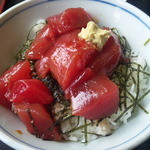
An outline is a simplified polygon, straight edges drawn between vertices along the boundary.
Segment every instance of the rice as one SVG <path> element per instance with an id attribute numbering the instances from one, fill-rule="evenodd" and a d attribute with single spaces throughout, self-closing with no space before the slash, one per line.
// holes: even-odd
<path id="1" fill-rule="evenodd" d="M 84 117 L 80 117 L 78 123 L 78 117 L 74 117 L 71 119 L 66 121 L 61 124 L 61 128 L 63 133 L 63 137 L 67 140 L 74 141 L 78 141 L 85 142 L 85 135 L 84 128 L 83 128 L 79 130 L 77 130 L 68 134 L 67 132 L 71 130 L 76 127 L 80 127 L 85 125 L 84 120 L 85 120 Z M 104 136 L 108 135 L 112 133 L 112 127 L 109 121 L 107 120 L 109 119 L 104 119 L 100 122 L 102 123 L 97 123 L 97 120 L 94 121 L 93 125 L 87 126 L 87 131 L 89 134 L 87 136 L 88 141 L 94 140 L 94 139 L 98 138 L 99 135 Z M 90 124 L 91 122 L 90 120 L 86 120 L 86 122 Z"/>
<path id="2" fill-rule="evenodd" d="M 127 123 L 129 119 L 132 115 L 134 110 L 133 99 L 130 98 L 132 92 L 132 95 L 135 99 L 137 96 L 137 83 L 135 83 L 138 79 L 139 82 L 139 90 L 138 97 L 142 96 L 148 87 L 148 76 L 145 74 L 140 72 L 139 75 L 139 80 L 138 78 L 137 73 L 135 70 L 138 70 L 138 66 L 139 67 L 145 71 L 148 71 L 146 66 L 147 65 L 145 60 L 139 55 L 135 55 L 129 60 L 132 62 L 130 67 L 127 73 L 129 73 L 133 74 L 129 78 L 127 82 L 127 86 L 126 89 L 130 92 L 126 94 L 126 107 L 125 105 L 121 105 L 116 113 L 109 117 L 102 120 L 90 120 L 86 119 L 83 117 L 74 116 L 60 123 L 60 127 L 62 132 L 62 136 L 63 136 L 65 140 L 72 141 L 80 141 L 84 143 L 85 142 L 90 141 L 96 139 L 101 136 L 105 136 L 110 135 L 114 132 L 113 131 L 120 127 L 121 124 L 126 123 Z M 37 33 L 39 31 L 43 28 L 45 24 L 45 20 L 42 19 L 37 22 L 33 29 L 33 32 Z M 64 105 L 63 105 L 58 102 L 54 105 L 53 109 L 53 113 L 56 114 L 64 110 Z M 119 85 L 119 81 L 115 76 L 112 80 L 117 84 Z M 59 115 L 53 117 L 57 122 L 61 116 L 61 112 Z M 124 102 L 124 98 L 120 98 L 120 102 Z M 118 68 L 120 67 L 116 68 L 121 71 L 122 71 L 122 67 Z M 132 73 L 131 72 L 130 68 L 133 68 L 134 69 Z M 122 92 L 120 96 L 124 96 L 124 92 L 123 94 Z M 136 80 L 134 82 L 133 78 Z M 139 64 L 141 65 L 137 65 L 138 64 Z"/>

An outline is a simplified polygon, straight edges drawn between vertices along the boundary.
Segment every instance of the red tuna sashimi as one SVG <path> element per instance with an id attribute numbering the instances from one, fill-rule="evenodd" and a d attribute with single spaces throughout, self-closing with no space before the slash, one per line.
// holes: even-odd
<path id="1" fill-rule="evenodd" d="M 38 59 L 42 58 L 44 54 L 52 45 L 55 40 L 54 36 L 55 38 L 55 36 L 49 24 L 48 24 L 43 27 L 43 28 L 37 35 L 30 47 L 27 51 L 26 54 L 26 58 L 31 59 Z"/>
<path id="2" fill-rule="evenodd" d="M 47 74 L 47 72 L 48 74 L 50 70 L 49 65 L 49 57 L 47 56 L 49 56 L 47 52 L 47 55 L 44 56 L 44 58 L 37 60 L 36 64 L 35 62 L 35 67 L 37 75 L 41 78 L 45 78 Z"/>
<path id="3" fill-rule="evenodd" d="M 86 68 L 82 71 L 81 71 L 79 75 L 75 77 L 77 78 L 74 79 L 74 82 L 73 80 L 71 84 L 65 91 L 65 97 L 66 99 L 70 99 L 71 98 L 70 95 L 70 90 L 71 88 L 79 85 L 83 83 L 84 82 L 88 81 L 89 80 L 95 75 L 93 71 L 89 68 Z"/>
<path id="4" fill-rule="evenodd" d="M 57 40 L 53 48 L 49 50 L 46 54 L 44 58 L 44 61 L 45 61 L 47 57 L 47 60 L 49 60 L 49 63 L 44 63 L 47 65 L 45 66 L 40 66 L 41 63 L 37 62 L 39 65 L 36 65 L 36 69 L 39 74 L 38 74 L 41 78 L 46 76 L 46 72 L 44 72 L 45 74 L 44 76 L 43 75 L 42 71 L 38 70 L 41 68 L 45 68 L 49 65 L 50 70 L 53 75 L 61 86 L 64 91 L 71 83 L 75 78 L 84 68 L 95 56 L 98 52 L 95 50 L 95 46 L 91 43 L 79 38 L 77 34 L 81 31 L 80 30 L 76 30 L 71 32 L 70 32 L 63 35 L 58 39 Z M 40 61 L 42 62 L 43 60 L 42 58 Z"/>
<path id="5" fill-rule="evenodd" d="M 21 61 L 16 64 L 9 69 L 5 72 L 4 72 L 0 78 L 0 104 L 10 109 L 11 107 L 11 103 L 7 100 L 6 95 L 8 94 L 6 94 L 12 87 L 16 81 L 23 79 L 30 79 L 31 77 L 30 72 L 31 74 L 30 64 L 28 60 L 24 61 Z"/>
<path id="6" fill-rule="evenodd" d="M 47 18 L 47 25 L 40 31 L 29 49 L 26 54 L 26 57 L 30 59 L 38 59 L 42 58 L 44 54 L 53 43 L 57 37 L 69 31 L 79 28 L 85 27 L 88 22 L 91 21 L 91 17 L 89 15 L 84 9 L 80 8 L 69 8 L 60 14 Z"/>
<path id="7" fill-rule="evenodd" d="M 4 82 L 3 78 L 0 78 L 0 105 L 1 105 L 9 109 L 11 109 L 11 105 L 12 105 L 10 101 L 8 101 L 5 95 L 7 92 L 8 87 L 7 83 Z"/>
<path id="8" fill-rule="evenodd" d="M 40 138 L 47 140 L 52 140 L 59 141 L 61 140 L 61 136 L 58 130 L 55 126 L 51 117 L 43 105 L 39 104 L 35 104 L 21 103 L 15 103 L 13 107 L 15 113 L 17 113 L 20 119 L 25 125 L 27 129 L 28 132 L 35 135 Z"/>
<path id="9" fill-rule="evenodd" d="M 53 98 L 51 94 L 49 89 L 48 88 L 42 81 L 35 79 L 23 79 L 25 80 L 20 80 L 16 81 L 14 85 L 13 86 L 12 91 L 11 89 L 9 97 L 7 97 L 10 102 L 17 103 L 25 102 L 30 103 L 34 103 L 47 104 L 51 104 L 53 102 Z"/>
<path id="10" fill-rule="evenodd" d="M 113 71 L 117 65 L 120 59 L 121 55 L 121 48 L 117 38 L 116 38 L 115 35 L 111 36 L 108 40 L 100 53 L 96 57 L 93 62 L 90 63 L 89 68 L 91 68 L 95 73 L 102 72 L 106 74 L 106 75 L 110 75 Z"/>
<path id="11" fill-rule="evenodd" d="M 77 87 L 73 86 L 70 91 L 71 97 L 71 102 L 73 111 L 73 115 L 80 116 L 82 116 L 88 119 L 102 119 L 108 117 L 117 111 L 118 107 L 119 99 L 119 89 L 112 81 L 108 79 L 106 75 L 102 74 L 101 75 L 97 75 L 92 78 L 89 80 L 88 81 L 76 86 Z"/>
<path id="12" fill-rule="evenodd" d="M 58 15 L 47 18 L 48 23 L 51 25 L 52 29 L 54 32 L 56 36 L 61 35 L 69 31 L 79 28 L 79 29 L 83 27 L 86 27 L 87 23 L 92 20 L 89 14 L 82 8 L 68 8 L 70 9 L 66 9 L 65 11 Z"/>

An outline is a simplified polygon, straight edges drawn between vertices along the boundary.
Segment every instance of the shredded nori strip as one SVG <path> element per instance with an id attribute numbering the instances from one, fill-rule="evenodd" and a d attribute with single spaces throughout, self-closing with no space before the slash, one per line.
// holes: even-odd
<path id="1" fill-rule="evenodd" d="M 123 106 L 125 110 L 121 113 L 121 115 L 116 118 L 115 122 L 119 121 L 120 118 L 127 113 L 129 109 L 132 109 L 132 113 L 135 109 L 137 105 L 138 106 L 146 113 L 148 113 L 148 111 L 144 109 L 144 107 L 139 103 L 145 96 L 145 94 L 143 94 L 139 99 L 140 91 L 140 73 L 142 73 L 148 76 L 150 76 L 150 73 L 146 71 L 147 65 L 146 60 L 145 62 L 145 66 L 143 67 L 139 64 L 131 61 L 131 58 L 136 57 L 137 57 L 136 55 L 134 56 L 132 52 L 131 54 L 131 49 L 128 43 L 127 42 L 126 38 L 121 36 L 118 31 L 114 28 L 111 30 L 118 36 L 122 50 L 123 50 L 123 54 L 125 58 L 129 58 L 130 60 L 129 62 L 124 62 L 119 64 L 115 70 L 112 76 L 112 81 L 116 83 L 119 87 L 120 91 L 120 98 L 121 100 L 119 106 L 119 107 L 121 111 Z M 128 81 L 129 83 L 131 80 L 134 84 L 136 88 L 136 96 L 134 96 L 126 89 L 131 85 L 128 85 Z M 131 100 L 132 104 L 128 106 L 127 107 L 126 100 L 127 99 Z M 146 95 L 150 93 L 149 89 L 146 93 Z M 134 65 L 135 65 L 135 67 L 131 66 Z M 132 74 L 136 74 L 136 78 L 135 75 Z"/>
<path id="2" fill-rule="evenodd" d="M 31 40 L 27 39 L 26 43 L 25 43 L 19 52 L 17 53 L 16 58 L 17 61 L 24 60 L 26 59 L 25 56 L 26 51 L 28 50 L 33 41 L 34 40 Z"/>
<path id="3" fill-rule="evenodd" d="M 144 44 L 145 47 L 149 42 L 150 44 L 150 38 L 146 40 Z"/>
<path id="4" fill-rule="evenodd" d="M 35 134 L 37 138 L 40 138 L 40 134 L 39 136 L 38 131 L 34 123 L 34 120 L 29 108 L 27 108 L 26 111 L 29 116 L 29 117 L 31 121 L 30 122 L 34 130 Z"/>
<path id="5" fill-rule="evenodd" d="M 99 119 L 96 124 L 97 128 L 103 119 Z"/>
<path id="6" fill-rule="evenodd" d="M 89 126 L 93 124 L 91 122 L 89 123 L 85 123 L 85 124 L 74 128 L 69 131 L 65 132 L 65 134 L 67 134 L 75 131 L 81 129 L 85 128 L 85 126 Z"/>
<path id="7" fill-rule="evenodd" d="M 84 129 L 84 133 L 85 141 L 83 142 L 87 143 L 88 142 L 87 137 L 87 128 L 86 123 L 87 125 L 87 119 L 84 118 L 84 126 L 85 124 Z"/>

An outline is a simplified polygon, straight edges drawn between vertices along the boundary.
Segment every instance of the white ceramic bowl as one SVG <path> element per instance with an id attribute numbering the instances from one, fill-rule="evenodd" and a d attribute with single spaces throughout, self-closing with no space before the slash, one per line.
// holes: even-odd
<path id="1" fill-rule="evenodd" d="M 146 46 L 143 45 L 146 40 L 150 37 L 150 18 L 141 11 L 136 8 L 128 3 L 117 0 L 89 0 L 91 1 L 83 0 L 78 1 L 76 0 L 61 1 L 49 0 L 28 0 L 30 1 L 25 1 L 11 8 L 5 12 L 0 16 L 0 69 L 1 73 L 9 66 L 14 62 L 14 57 L 16 53 L 21 47 L 25 40 L 29 30 L 35 23 L 35 22 L 41 18 L 45 18 L 52 15 L 57 14 L 61 12 L 67 8 L 76 7 L 82 7 L 90 13 L 95 19 L 99 20 L 99 24 L 102 26 L 115 27 L 126 37 L 130 44 L 133 50 L 139 52 L 148 62 L 150 65 L 150 43 Z M 128 123 L 123 125 L 113 133 L 113 135 L 106 137 L 102 137 L 85 145 L 80 143 L 70 142 L 62 142 L 44 141 L 33 136 L 26 132 L 25 127 L 13 113 L 9 111 L 4 108 L 0 107 L 0 138 L 2 141 L 16 149 L 23 150 L 37 149 L 38 150 L 77 150 L 89 150 L 93 149 L 96 150 L 105 149 L 109 150 L 118 149 L 130 149 L 136 146 L 146 140 L 150 135 L 150 116 L 145 114 L 142 110 L 137 110 L 134 114 L 134 116 Z M 148 110 L 150 110 L 150 100 L 149 102 L 150 95 L 148 95 L 143 102 L 143 106 Z M 20 130 L 24 133 L 21 135 L 15 131 Z"/>

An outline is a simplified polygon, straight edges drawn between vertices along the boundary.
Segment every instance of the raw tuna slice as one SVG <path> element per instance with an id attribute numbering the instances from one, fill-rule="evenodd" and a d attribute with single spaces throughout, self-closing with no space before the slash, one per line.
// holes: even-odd
<path id="1" fill-rule="evenodd" d="M 84 9 L 80 8 L 69 8 L 60 14 L 47 18 L 47 25 L 40 31 L 30 47 L 26 54 L 26 58 L 33 59 L 38 59 L 42 58 L 44 54 L 51 46 L 55 40 L 57 38 L 61 35 L 72 30 L 79 28 L 85 27 L 88 22 L 91 21 L 91 17 L 89 15 Z"/>
<path id="2" fill-rule="evenodd" d="M 44 70 L 44 76 L 41 68 L 46 68 L 45 70 L 49 71 L 48 70 L 46 67 L 47 66 L 50 70 L 54 77 L 58 82 L 61 86 L 64 91 L 71 83 L 75 78 L 95 56 L 98 52 L 95 50 L 95 46 L 91 43 L 79 38 L 77 34 L 81 31 L 77 29 L 77 30 L 67 33 L 58 38 L 53 48 L 48 51 L 43 59 L 42 59 L 38 61 L 42 61 L 36 63 L 40 64 L 35 66 L 38 74 L 40 77 L 44 77 L 46 76 L 46 72 Z M 41 66 L 39 65 L 41 64 L 46 64 L 46 66 Z M 50 62 L 45 62 L 45 59 L 46 60 Z M 43 60 L 44 62 L 45 63 L 42 63 Z"/>
<path id="3" fill-rule="evenodd" d="M 81 29 L 82 27 L 86 27 L 87 23 L 92 20 L 89 14 L 82 8 L 70 8 L 66 10 L 60 14 L 58 14 L 58 15 L 47 18 L 48 23 L 52 26 L 51 27 L 55 34 L 57 36 L 61 35 L 67 32 L 78 28 Z"/>
<path id="4" fill-rule="evenodd" d="M 47 140 L 52 140 L 59 141 L 61 140 L 61 136 L 58 130 L 55 126 L 51 117 L 43 105 L 39 104 L 35 104 L 21 103 L 15 103 L 13 109 L 14 107 L 14 112 L 17 113 L 17 114 L 22 122 L 24 123 L 26 127 L 28 132 L 35 135 L 40 138 Z"/>
<path id="5" fill-rule="evenodd" d="M 89 68 L 91 68 L 95 73 L 102 72 L 106 74 L 106 75 L 110 75 L 113 71 L 117 65 L 121 57 L 121 48 L 117 38 L 114 35 L 110 37 L 106 43 L 103 49 L 102 50 L 94 60 L 94 61 L 90 63 Z"/>
<path id="6" fill-rule="evenodd" d="M 10 91 L 16 81 L 23 79 L 30 79 L 31 77 L 30 72 L 31 74 L 30 64 L 28 60 L 24 61 L 21 61 L 16 64 L 9 69 L 0 76 L 0 105 L 2 105 L 7 108 L 11 109 L 11 103 L 7 100 L 6 96 L 7 98 L 9 91 L 9 89 Z"/>
<path id="7" fill-rule="evenodd" d="M 80 116 L 82 116 L 88 119 L 102 119 L 108 117 L 117 111 L 118 107 L 119 99 L 119 89 L 112 81 L 108 79 L 106 75 L 102 74 L 101 75 L 97 75 L 92 78 L 86 82 L 83 82 L 82 84 L 75 86 L 74 86 L 70 89 L 71 101 L 73 113 L 73 115 Z"/>
<path id="8" fill-rule="evenodd" d="M 78 76 L 76 76 L 76 77 L 65 91 L 65 97 L 66 99 L 70 99 L 71 97 L 70 96 L 70 92 L 71 88 L 75 87 L 83 83 L 88 81 L 89 80 L 95 75 L 93 71 L 89 68 L 85 68 L 83 71 L 82 70 Z"/>
<path id="9" fill-rule="evenodd" d="M 17 103 L 25 102 L 32 103 L 49 104 L 51 104 L 53 102 L 53 98 L 50 92 L 50 91 L 46 85 L 41 81 L 37 79 L 23 79 L 25 80 L 20 80 L 16 81 L 14 85 L 13 86 L 12 90 L 10 92 L 9 96 L 7 97 L 10 102 Z"/>

